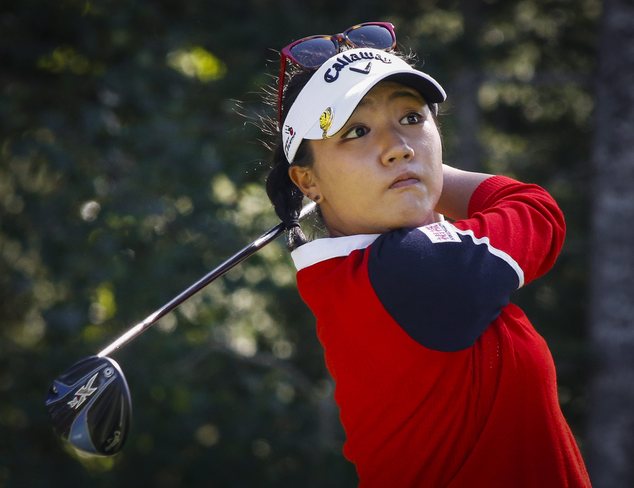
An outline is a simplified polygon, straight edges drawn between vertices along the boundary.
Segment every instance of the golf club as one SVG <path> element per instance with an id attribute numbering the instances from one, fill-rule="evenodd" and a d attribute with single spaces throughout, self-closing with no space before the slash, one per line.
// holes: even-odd
<path id="1" fill-rule="evenodd" d="M 131 420 L 131 395 L 123 372 L 119 365 L 108 356 L 132 341 L 168 313 L 212 282 L 277 238 L 285 229 L 285 225 L 280 223 L 232 256 L 140 322 L 129 329 L 97 354 L 80 360 L 55 379 L 51 385 L 45 402 L 55 430 L 58 435 L 78 450 L 88 454 L 108 456 L 113 455 L 120 451 L 126 440 Z M 317 205 L 310 203 L 302 209 L 299 219 L 303 218 L 314 210 Z"/>

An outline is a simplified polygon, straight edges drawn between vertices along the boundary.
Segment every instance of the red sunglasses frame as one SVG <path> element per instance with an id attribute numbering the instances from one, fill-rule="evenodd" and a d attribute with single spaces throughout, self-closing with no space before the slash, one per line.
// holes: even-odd
<path id="1" fill-rule="evenodd" d="M 278 121 L 280 128 L 282 124 L 282 102 L 287 60 L 306 70 L 315 70 L 320 67 L 307 67 L 297 60 L 292 54 L 291 49 L 299 44 L 310 40 L 319 38 L 331 40 L 335 46 L 337 53 L 341 52 L 342 45 L 350 48 L 361 47 L 366 47 L 368 46 L 356 45 L 349 39 L 348 34 L 353 31 L 366 26 L 379 26 L 384 28 L 391 34 L 392 40 L 392 45 L 384 50 L 389 51 L 396 49 L 396 36 L 393 23 L 385 22 L 367 22 L 352 26 L 341 33 L 330 35 L 315 35 L 302 38 L 291 43 L 281 49 L 280 70 L 278 80 Z"/>

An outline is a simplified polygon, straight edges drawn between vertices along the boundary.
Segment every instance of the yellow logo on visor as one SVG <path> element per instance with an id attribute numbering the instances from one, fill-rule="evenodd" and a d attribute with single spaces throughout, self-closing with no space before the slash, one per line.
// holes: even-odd
<path id="1" fill-rule="evenodd" d="M 319 120 L 319 124 L 322 131 L 322 138 L 324 139 L 328 138 L 327 133 L 331 126 L 333 121 L 333 111 L 329 106 L 321 115 Z"/>

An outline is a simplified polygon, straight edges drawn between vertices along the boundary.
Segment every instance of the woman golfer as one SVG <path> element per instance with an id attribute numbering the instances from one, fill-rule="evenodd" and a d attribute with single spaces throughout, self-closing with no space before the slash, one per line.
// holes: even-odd
<path id="1" fill-rule="evenodd" d="M 463 171 L 443 165 L 441 139 L 435 117 L 436 107 L 447 98 L 441 84 L 394 53 L 396 41 L 392 24 L 379 22 L 357 25 L 338 35 L 302 38 L 283 49 L 279 92 L 279 139 L 266 189 L 279 217 L 287 224 L 300 294 L 316 317 L 318 336 L 324 348 L 326 364 L 336 384 L 335 397 L 346 436 L 344 454 L 356 467 L 361 487 L 575 487 L 591 485 L 580 452 L 559 407 L 554 364 L 547 345 L 518 307 L 510 303 L 511 293 L 550 270 L 564 241 L 565 223 L 558 205 L 542 188 L 505 177 Z M 304 195 L 317 203 L 329 237 L 307 242 L 296 220 Z M 286 74 L 286 62 L 295 66 L 294 73 Z"/>

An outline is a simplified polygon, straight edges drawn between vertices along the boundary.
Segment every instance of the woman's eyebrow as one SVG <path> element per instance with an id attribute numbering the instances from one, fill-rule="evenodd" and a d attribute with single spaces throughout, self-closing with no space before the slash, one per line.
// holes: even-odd
<path id="1" fill-rule="evenodd" d="M 426 103 L 424 99 L 417 91 L 411 89 L 403 88 L 405 89 L 396 90 L 388 95 L 388 100 L 393 100 L 401 98 L 409 98 L 415 100 L 415 101 L 424 105 Z M 374 102 L 374 98 L 371 96 L 366 96 L 358 103 L 357 107 L 372 105 Z"/>
<path id="2" fill-rule="evenodd" d="M 425 102 L 424 98 L 416 91 L 412 90 L 404 89 L 402 90 L 397 90 L 390 94 L 389 99 L 391 100 L 401 98 L 411 98 L 419 102 L 424 104 Z"/>

